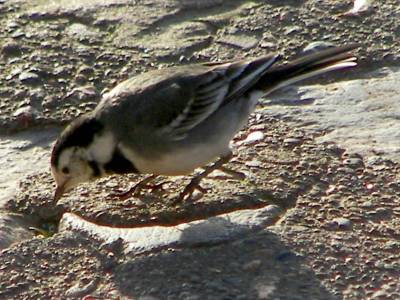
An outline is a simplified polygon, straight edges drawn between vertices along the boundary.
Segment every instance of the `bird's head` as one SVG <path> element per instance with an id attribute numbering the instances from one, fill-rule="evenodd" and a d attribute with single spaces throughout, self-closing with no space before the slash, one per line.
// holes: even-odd
<path id="1" fill-rule="evenodd" d="M 57 185 L 53 201 L 57 201 L 65 193 L 81 183 L 93 180 L 100 177 L 102 173 L 97 162 L 90 151 L 96 138 L 96 136 L 102 132 L 103 128 L 100 123 L 86 115 L 84 115 L 71 123 L 61 134 L 53 148 L 51 159 L 51 171 Z"/>
<path id="2" fill-rule="evenodd" d="M 100 173 L 96 170 L 97 166 L 96 162 L 90 160 L 88 156 L 88 152 L 86 148 L 78 147 L 71 147 L 61 150 L 58 160 L 58 163 L 51 165 L 51 171 L 57 185 L 54 198 L 55 202 L 65 193 L 81 183 L 93 180 L 99 177 Z"/>

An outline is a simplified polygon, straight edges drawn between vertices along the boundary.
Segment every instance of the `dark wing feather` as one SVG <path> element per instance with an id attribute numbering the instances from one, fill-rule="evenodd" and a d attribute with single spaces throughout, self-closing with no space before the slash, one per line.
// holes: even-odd
<path id="1" fill-rule="evenodd" d="M 211 67 L 208 72 L 198 77 L 197 86 L 191 98 L 187 101 L 187 105 L 183 111 L 169 124 L 164 128 L 165 132 L 170 134 L 176 140 L 183 139 L 188 131 L 192 129 L 202 122 L 227 102 L 240 97 L 254 85 L 257 81 L 276 60 L 279 57 L 270 55 L 254 60 L 222 64 Z"/>

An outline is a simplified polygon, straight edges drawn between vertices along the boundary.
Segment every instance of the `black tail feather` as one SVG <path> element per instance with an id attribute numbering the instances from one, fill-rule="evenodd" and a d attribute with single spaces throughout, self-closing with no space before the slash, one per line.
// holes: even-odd
<path id="1" fill-rule="evenodd" d="M 307 55 L 281 66 L 273 66 L 263 74 L 254 87 L 256 89 L 264 91 L 268 93 L 276 89 L 289 84 L 330 71 L 355 66 L 355 62 L 356 58 L 348 51 L 354 50 L 360 46 L 356 44 L 347 45 L 339 47 L 331 48 Z"/>

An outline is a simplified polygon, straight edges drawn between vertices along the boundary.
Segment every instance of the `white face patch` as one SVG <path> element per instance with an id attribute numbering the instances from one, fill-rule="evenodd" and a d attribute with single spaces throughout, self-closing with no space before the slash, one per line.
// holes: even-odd
<path id="1" fill-rule="evenodd" d="M 71 163 L 73 156 L 75 156 L 76 149 L 75 147 L 71 147 L 66 149 L 61 152 L 59 157 L 58 164 L 59 169 L 61 169 L 64 167 L 68 167 Z"/>
<path id="2" fill-rule="evenodd" d="M 76 147 L 72 147 L 63 150 L 60 155 L 57 168 L 58 169 L 52 168 L 52 172 L 58 186 L 64 186 L 66 191 L 82 182 L 89 181 L 92 176 L 92 171 L 89 166 L 87 162 L 87 153 L 85 149 Z"/>
<path id="3" fill-rule="evenodd" d="M 92 160 L 96 161 L 98 164 L 103 165 L 111 161 L 112 157 L 116 144 L 115 139 L 112 133 L 110 132 L 105 132 L 101 135 L 96 135 L 92 143 L 88 148 L 88 152 Z"/>
<path id="4" fill-rule="evenodd" d="M 105 132 L 104 134 L 95 136 L 93 142 L 87 147 L 70 147 L 62 150 L 59 157 L 57 166 L 52 166 L 52 172 L 58 186 L 63 188 L 65 192 L 81 183 L 89 181 L 97 177 L 102 174 L 102 166 L 111 160 L 115 146 L 115 140 L 113 136 L 110 132 Z M 91 165 L 93 163 L 98 167 L 100 174 L 96 174 L 96 172 Z"/>

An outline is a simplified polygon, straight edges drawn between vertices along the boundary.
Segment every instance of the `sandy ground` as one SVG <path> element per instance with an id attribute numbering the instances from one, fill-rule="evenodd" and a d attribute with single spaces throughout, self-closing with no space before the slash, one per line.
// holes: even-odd
<path id="1" fill-rule="evenodd" d="M 156 1 L 81 1 L 0 1 L 0 128 L 1 132 L 0 157 L 4 171 L 0 181 L 3 207 L 0 219 L 0 245 L 20 240 L 0 253 L 0 299 L 70 298 L 77 299 L 318 299 L 400 299 L 400 218 L 399 201 L 400 184 L 396 130 L 400 113 L 396 107 L 400 41 L 400 8 L 397 1 L 376 2 L 369 10 L 357 16 L 338 16 L 351 7 L 351 3 L 342 1 Z M 146 70 L 174 65 L 261 55 L 271 51 L 282 52 L 284 60 L 294 56 L 313 42 L 338 44 L 359 42 L 359 68 L 307 82 L 324 85 L 287 90 L 262 103 L 246 129 L 235 138 L 236 156 L 230 167 L 245 172 L 248 179 L 241 181 L 224 178 L 219 173 L 204 182 L 212 190 L 197 201 L 172 206 L 173 197 L 190 177 L 167 179 L 167 194 L 146 194 L 144 198 L 117 199 L 114 194 L 129 188 L 130 178 L 115 177 L 83 186 L 62 199 L 56 207 L 51 201 L 54 184 L 46 165 L 54 133 L 70 120 L 94 107 L 103 93 L 122 80 Z M 252 209 L 255 213 L 270 205 L 280 208 L 268 223 L 246 232 L 241 222 L 225 227 L 226 238 L 215 241 L 207 233 L 201 242 L 192 237 L 205 230 L 182 231 L 192 238 L 189 244 L 170 242 L 141 251 L 130 251 L 127 238 L 109 240 L 77 225 L 63 226 L 53 236 L 43 237 L 49 232 L 54 233 L 60 220 L 66 221 L 64 213 L 71 212 L 89 222 L 111 227 L 147 228 L 151 225 L 174 226 L 199 219 L 213 230 L 215 225 L 210 217 L 229 212 Z M 257 140 L 244 142 L 251 132 L 262 133 Z M 353 99 L 337 110 L 338 98 Z M 36 235 L 30 226 L 44 229 L 44 234 Z M 147 237 L 137 237 L 137 243 L 145 245 Z M 384 99 L 382 107 L 374 106 L 380 98 Z M 356 148 L 356 142 L 369 147 Z M 18 163 L 31 157 L 30 163 Z M 293 104 L 293 99 L 300 100 L 300 105 Z M 357 113 L 345 118 L 355 108 Z M 231 236 L 233 228 L 240 233 Z"/>

